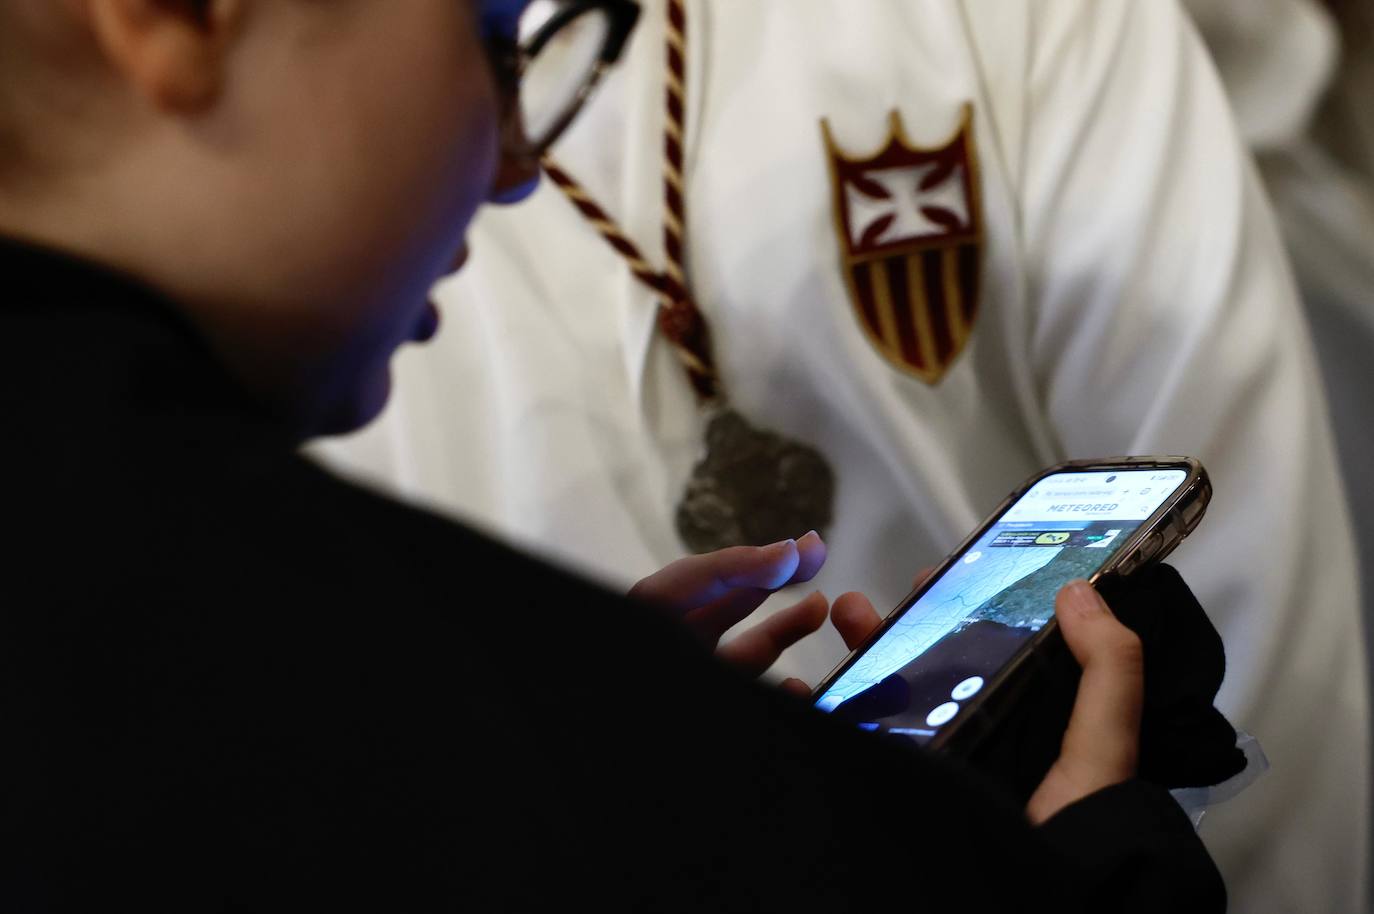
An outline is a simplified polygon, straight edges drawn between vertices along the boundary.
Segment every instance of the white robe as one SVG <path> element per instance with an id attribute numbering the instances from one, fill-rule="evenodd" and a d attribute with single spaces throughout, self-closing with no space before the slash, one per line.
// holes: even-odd
<path id="1" fill-rule="evenodd" d="M 733 403 L 758 423 L 819 446 L 837 466 L 839 492 L 828 563 L 815 583 L 831 596 L 859 588 L 887 608 L 1025 476 L 1060 459 L 1125 454 L 1196 454 L 1217 486 L 1209 516 L 1174 558 L 1225 637 L 1229 666 L 1219 705 L 1263 742 L 1274 769 L 1240 799 L 1211 811 L 1203 829 L 1240 911 L 1360 911 L 1367 855 L 1367 707 L 1353 545 L 1314 358 L 1276 230 L 1210 61 L 1174 0 L 887 0 L 689 0 L 686 169 L 689 282 L 715 333 L 715 350 Z M 682 372 L 655 331 L 656 301 L 548 181 L 522 206 L 485 212 L 472 232 L 473 262 L 438 291 L 446 325 L 433 344 L 398 359 L 394 400 L 382 420 L 362 435 L 321 449 L 333 463 L 623 586 L 680 555 L 673 509 L 701 446 L 701 422 Z M 941 145 L 956 130 L 963 104 L 972 102 L 986 237 L 980 309 L 969 346 L 934 387 L 885 362 L 861 330 L 842 277 L 821 118 L 846 150 L 861 155 L 881 146 L 894 108 L 916 144 Z M 625 60 L 555 153 L 651 257 L 662 264 L 663 3 L 650 0 Z M 827 631 L 792 649 L 774 672 L 817 680 L 844 654 L 837 636 Z"/>
<path id="2" fill-rule="evenodd" d="M 1258 157 L 1265 186 L 1274 202 L 1312 328 L 1328 393 L 1360 549 L 1366 625 L 1374 615 L 1374 486 L 1367 471 L 1374 461 L 1374 362 L 1368 355 L 1374 348 L 1374 136 L 1374 109 L 1368 100 L 1374 92 L 1374 8 L 1365 0 L 1348 0 L 1335 6 L 1339 16 L 1312 0 L 1189 0 L 1188 5 L 1217 61 L 1221 77 L 1236 109 L 1242 136 Z"/>
<path id="3" fill-rule="evenodd" d="M 1374 613 L 1374 482 L 1368 474 L 1374 459 L 1374 264 L 1374 109 L 1368 100 L 1374 92 L 1374 8 L 1365 0 L 1344 0 L 1330 8 L 1312 0 L 1188 0 L 1187 6 L 1199 22 L 1202 36 L 1215 56 L 1222 81 L 1236 109 L 1241 135 L 1258 157 L 1265 185 L 1274 203 L 1310 321 L 1327 390 L 1359 548 L 1366 631 Z"/>

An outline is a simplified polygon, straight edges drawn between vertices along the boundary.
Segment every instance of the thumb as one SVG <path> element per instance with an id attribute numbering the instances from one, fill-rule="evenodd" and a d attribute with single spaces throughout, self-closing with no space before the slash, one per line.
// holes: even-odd
<path id="1" fill-rule="evenodd" d="M 1033 818 L 1042 821 L 1057 810 L 1096 791 L 1134 777 L 1137 767 L 1144 684 L 1144 657 L 1139 638 L 1116 619 L 1098 593 L 1086 581 L 1078 580 L 1066 585 L 1056 597 L 1056 618 L 1069 648 L 1083 670 L 1073 709 L 1058 759 L 1030 804 Z"/>

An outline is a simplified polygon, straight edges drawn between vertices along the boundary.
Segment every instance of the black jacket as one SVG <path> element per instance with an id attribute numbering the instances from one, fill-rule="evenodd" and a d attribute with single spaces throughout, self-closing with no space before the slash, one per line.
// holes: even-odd
<path id="1" fill-rule="evenodd" d="M 343 483 L 300 457 L 289 434 L 235 386 L 172 307 L 133 281 L 58 255 L 3 243 L 0 254 L 6 540 L 0 659 L 0 907 L 7 911 L 321 909 L 369 905 L 378 910 L 959 910 L 1219 910 L 1225 903 L 1219 876 L 1184 816 L 1163 790 L 1135 781 L 1087 798 L 1041 829 L 1030 829 L 1012 798 L 960 766 L 852 729 L 722 667 L 667 619 L 454 524 Z"/>

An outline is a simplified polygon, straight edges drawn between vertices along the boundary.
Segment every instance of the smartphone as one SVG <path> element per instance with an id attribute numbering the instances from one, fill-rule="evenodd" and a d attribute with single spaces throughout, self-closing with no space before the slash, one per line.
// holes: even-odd
<path id="1" fill-rule="evenodd" d="M 1094 583 L 1131 574 L 1169 554 L 1199 523 L 1211 496 L 1210 480 L 1198 460 L 1186 457 L 1125 457 L 1064 463 L 1032 476 L 896 607 L 866 643 L 850 653 L 814 690 L 815 705 L 864 729 L 902 735 L 933 750 L 960 752 L 971 749 L 1009 708 L 1047 650 L 1064 645 L 1054 619 L 1055 595 L 1064 584 L 1079 577 Z"/>

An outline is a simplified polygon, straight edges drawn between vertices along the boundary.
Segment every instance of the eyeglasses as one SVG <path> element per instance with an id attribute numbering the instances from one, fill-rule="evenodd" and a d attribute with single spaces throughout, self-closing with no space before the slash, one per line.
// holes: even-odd
<path id="1" fill-rule="evenodd" d="M 604 76 L 620 56 L 641 12 L 635 0 L 533 0 L 520 16 L 516 34 L 488 38 L 488 48 L 507 107 L 502 138 L 504 155 L 521 160 L 537 160 L 566 131 Z"/>

